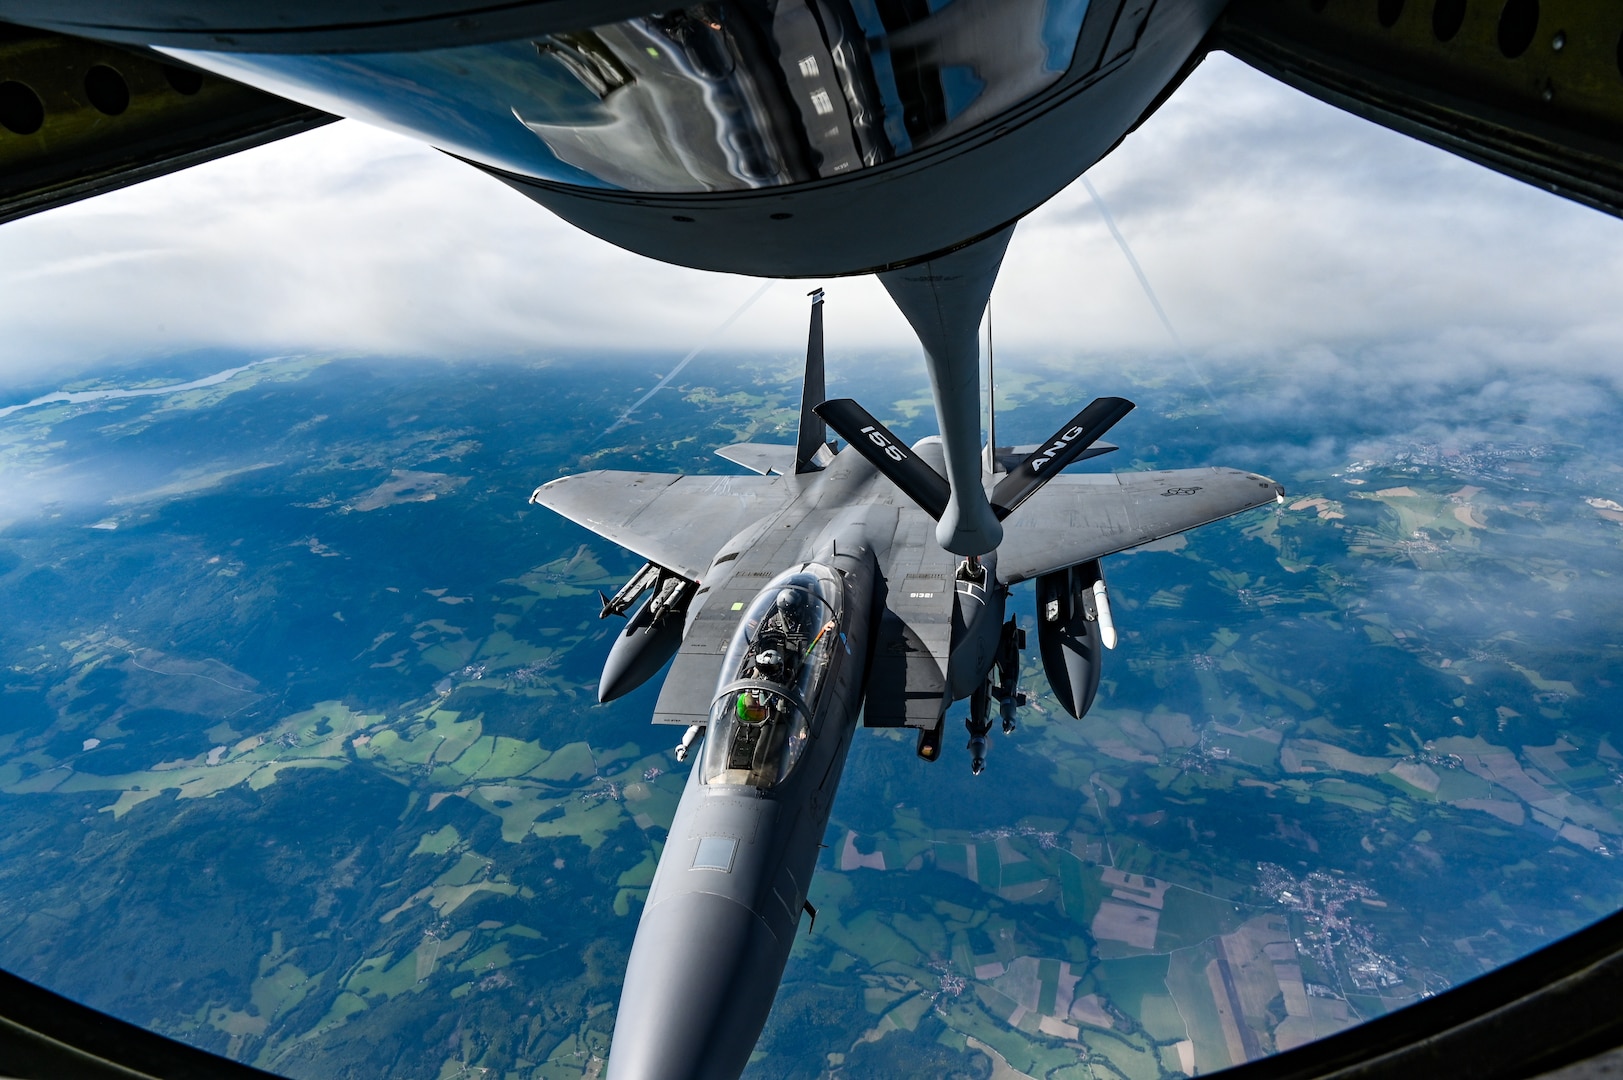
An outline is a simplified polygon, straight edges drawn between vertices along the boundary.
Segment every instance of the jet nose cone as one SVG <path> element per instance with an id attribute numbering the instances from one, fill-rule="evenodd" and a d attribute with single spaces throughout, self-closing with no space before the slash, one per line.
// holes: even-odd
<path id="1" fill-rule="evenodd" d="M 645 913 L 631 951 L 610 1050 L 606 1080 L 737 1080 L 747 1063 L 770 1009 L 788 952 L 753 912 L 729 898 L 707 893 L 683 893 L 667 898 Z"/>

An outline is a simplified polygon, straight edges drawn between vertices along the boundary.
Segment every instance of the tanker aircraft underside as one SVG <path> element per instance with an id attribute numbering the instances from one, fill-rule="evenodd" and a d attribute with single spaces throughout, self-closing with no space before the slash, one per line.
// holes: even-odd
<path id="1" fill-rule="evenodd" d="M 761 476 L 699 476 L 594 470 L 539 486 L 530 498 L 644 558 L 648 564 L 613 598 L 604 597 L 602 615 L 625 614 L 648 591 L 612 647 L 599 689 L 601 701 L 621 696 L 655 675 L 675 656 L 655 707 L 654 722 L 684 729 L 677 759 L 695 759 L 644 909 L 626 972 L 608 1069 L 610 1080 L 736 1078 L 743 1070 L 766 1020 L 803 912 L 820 843 L 858 718 L 868 727 L 914 727 L 921 758 L 938 758 L 949 704 L 967 698 L 970 768 L 982 772 L 994 701 L 1010 734 L 1024 698 L 1016 686 L 1024 634 L 1004 612 L 1011 585 L 1036 580 L 1038 641 L 1048 679 L 1066 712 L 1082 717 L 1098 692 L 1101 650 L 1116 642 L 1100 559 L 1283 498 L 1282 487 L 1264 476 L 1222 468 L 1060 475 L 1068 465 L 1113 449 L 1097 440 L 1134 407 L 1123 398 L 1097 398 L 1044 444 L 986 453 L 985 500 L 1004 527 L 996 549 L 961 559 L 938 544 L 936 525 L 951 499 L 939 437 L 907 447 L 851 399 L 823 401 L 822 295 L 814 297 L 798 442 L 794 447 L 743 443 L 716 452 Z M 826 439 L 829 426 L 850 443 L 837 453 Z"/>

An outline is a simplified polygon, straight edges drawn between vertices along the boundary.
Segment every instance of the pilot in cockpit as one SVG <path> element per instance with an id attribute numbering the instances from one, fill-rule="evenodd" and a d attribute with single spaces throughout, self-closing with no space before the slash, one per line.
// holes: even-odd
<path id="1" fill-rule="evenodd" d="M 776 596 L 772 610 L 763 620 L 758 636 L 763 648 L 777 645 L 791 655 L 799 655 L 809 641 L 812 617 L 810 597 L 797 589 L 783 588 Z"/>
<path id="2" fill-rule="evenodd" d="M 754 656 L 752 678 L 785 685 L 789 683 L 784 654 L 777 649 L 768 647 L 761 650 Z"/>
<path id="3" fill-rule="evenodd" d="M 734 706 L 736 718 L 740 721 L 735 727 L 727 753 L 726 769 L 742 770 L 759 775 L 768 775 L 762 771 L 770 768 L 783 738 L 782 724 L 775 722 L 782 712 L 776 696 L 762 690 L 751 688 L 738 692 Z"/>
<path id="4" fill-rule="evenodd" d="M 751 689 L 738 693 L 735 704 L 735 711 L 738 719 L 748 725 L 758 725 L 767 719 L 771 712 L 766 696 L 762 691 Z"/>

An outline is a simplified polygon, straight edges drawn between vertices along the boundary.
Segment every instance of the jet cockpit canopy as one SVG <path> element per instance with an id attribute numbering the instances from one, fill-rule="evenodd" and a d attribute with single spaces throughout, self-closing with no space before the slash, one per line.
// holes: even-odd
<path id="1" fill-rule="evenodd" d="M 766 788 L 784 780 L 799 759 L 810 736 L 810 719 L 826 676 L 845 638 L 839 627 L 840 585 L 832 570 L 812 564 L 780 575 L 758 594 L 745 611 L 725 657 L 708 727 L 700 779 L 707 784 L 742 785 Z"/>

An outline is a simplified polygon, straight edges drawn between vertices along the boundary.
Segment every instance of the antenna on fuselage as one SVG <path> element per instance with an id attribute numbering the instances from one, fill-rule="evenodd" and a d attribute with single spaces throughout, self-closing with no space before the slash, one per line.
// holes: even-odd
<path id="1" fill-rule="evenodd" d="M 825 377 L 823 315 L 824 291 L 818 287 L 808 294 L 812 299 L 808 337 L 807 351 L 797 440 L 795 473 L 800 474 L 821 470 L 830 459 L 825 420 L 814 411 L 825 399 Z"/>

